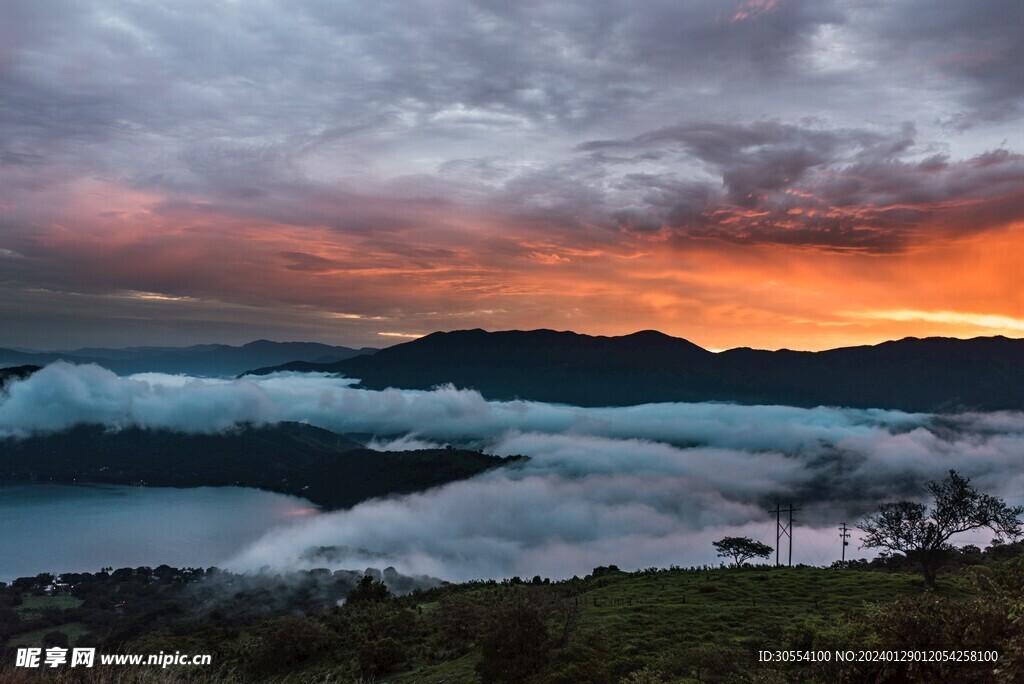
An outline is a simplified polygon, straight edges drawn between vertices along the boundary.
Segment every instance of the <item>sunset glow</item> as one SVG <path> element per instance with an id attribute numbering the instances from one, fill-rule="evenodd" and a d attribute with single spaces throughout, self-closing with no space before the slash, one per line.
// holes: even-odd
<path id="1" fill-rule="evenodd" d="M 703 0 L 636 12 L 626 3 L 542 3 L 529 9 L 438 2 L 415 11 L 385 2 L 372 12 L 342 3 L 264 3 L 257 9 L 237 4 L 14 3 L 0 41 L 0 311 L 7 322 L 0 345 L 57 348 L 67 345 L 242 342 L 259 337 L 382 346 L 453 328 L 551 328 L 610 335 L 654 328 L 718 350 L 733 347 L 820 349 L 911 336 L 1023 335 L 1024 311 L 1020 269 L 1024 256 L 1024 144 L 1017 135 L 1023 92 L 1019 75 L 1018 9 L 995 1 L 943 11 L 915 0 L 869 8 L 837 2 Z"/>

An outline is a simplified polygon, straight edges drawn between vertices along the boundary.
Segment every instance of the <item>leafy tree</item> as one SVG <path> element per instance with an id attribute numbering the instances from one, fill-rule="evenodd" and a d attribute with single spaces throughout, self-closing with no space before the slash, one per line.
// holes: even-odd
<path id="1" fill-rule="evenodd" d="M 713 543 L 719 557 L 732 558 L 736 567 L 742 566 L 746 561 L 756 557 L 769 557 L 774 548 L 746 537 L 725 537 Z"/>
<path id="2" fill-rule="evenodd" d="M 607 566 L 598 566 L 594 568 L 591 574 L 592 577 L 596 578 L 605 576 L 618 574 L 622 572 L 616 565 L 611 565 Z"/>
<path id="3" fill-rule="evenodd" d="M 384 583 L 376 579 L 370 575 L 364 575 L 355 587 L 349 591 L 346 600 L 346 604 L 354 604 L 363 602 L 368 603 L 377 603 L 385 601 L 390 596 L 390 592 Z"/>
<path id="4" fill-rule="evenodd" d="M 970 485 L 970 480 L 951 469 L 948 476 L 942 482 L 930 481 L 925 488 L 932 498 L 931 509 L 921 503 L 905 501 L 881 504 L 877 512 L 866 517 L 857 527 L 866 533 L 861 548 L 881 548 L 902 553 L 911 561 L 919 564 L 926 584 L 934 589 L 937 572 L 948 559 L 953 548 L 949 541 L 956 534 L 985 527 L 1014 539 L 1022 532 L 1019 516 L 1024 513 L 1024 507 L 1011 507 L 999 498 L 980 493 Z"/>

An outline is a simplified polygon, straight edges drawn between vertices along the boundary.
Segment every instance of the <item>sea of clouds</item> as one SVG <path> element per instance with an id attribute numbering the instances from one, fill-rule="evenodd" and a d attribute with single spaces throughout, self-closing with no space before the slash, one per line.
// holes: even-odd
<path id="1" fill-rule="evenodd" d="M 478 392 L 446 386 L 427 391 L 357 389 L 354 380 L 315 374 L 282 374 L 229 380 L 153 374 L 119 377 L 99 367 L 55 363 L 24 380 L 11 383 L 0 399 L 0 437 L 15 437 L 88 423 L 207 432 L 226 431 L 240 424 L 302 421 L 335 431 L 373 435 L 368 445 L 381 450 L 421 448 L 453 443 L 501 455 L 526 454 L 530 461 L 418 494 L 368 501 L 349 510 L 325 513 L 271 531 L 228 564 L 232 569 L 393 566 L 405 574 L 426 574 L 452 580 L 513 575 L 562 577 L 585 573 L 597 565 L 616 564 L 623 568 L 717 563 L 711 541 L 726 535 L 747 535 L 775 545 L 775 519 L 766 512 L 777 502 L 799 506 L 793 549 L 794 562 L 826 564 L 839 557 L 838 524 L 853 523 L 883 501 L 922 497 L 921 485 L 954 469 L 972 478 L 979 488 L 1018 504 L 1024 502 L 1024 413 L 934 415 L 885 410 L 670 403 L 608 408 L 583 408 L 526 401 L 488 402 Z M 847 557 L 862 555 L 854 539 Z"/>

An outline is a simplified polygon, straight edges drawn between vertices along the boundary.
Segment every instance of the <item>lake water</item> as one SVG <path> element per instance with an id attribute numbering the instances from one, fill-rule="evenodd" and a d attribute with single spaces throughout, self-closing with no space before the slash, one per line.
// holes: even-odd
<path id="1" fill-rule="evenodd" d="M 319 512 L 311 503 L 300 498 L 239 487 L 174 489 L 99 485 L 73 485 L 27 484 L 0 486 L 0 581 L 46 572 L 79 571 L 94 572 L 105 566 L 122 567 L 169 565 L 177 567 L 206 567 L 223 563 L 270 529 Z"/>

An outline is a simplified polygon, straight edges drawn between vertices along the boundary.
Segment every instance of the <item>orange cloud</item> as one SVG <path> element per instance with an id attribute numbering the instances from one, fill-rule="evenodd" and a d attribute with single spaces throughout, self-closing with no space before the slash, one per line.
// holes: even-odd
<path id="1" fill-rule="evenodd" d="M 1018 269 L 1024 261 L 1024 226 L 1012 223 L 980 233 L 961 234 L 944 224 L 939 241 L 927 241 L 925 226 L 907 249 L 892 253 L 834 251 L 827 246 L 738 243 L 696 236 L 669 239 L 593 226 L 574 231 L 465 207 L 423 205 L 397 222 L 389 217 L 387 202 L 349 200 L 353 211 L 367 217 L 358 231 L 326 225 L 299 225 L 248 217 L 208 203 L 166 199 L 113 187 L 88 187 L 75 194 L 74 215 L 62 215 L 17 246 L 49 290 L 107 296 L 113 309 L 130 300 L 151 306 L 239 308 L 237 315 L 287 316 L 297 322 L 296 339 L 305 325 L 323 340 L 332 322 L 344 326 L 344 342 L 371 344 L 384 338 L 410 339 L 438 329 L 481 327 L 492 329 L 551 327 L 600 334 L 621 334 L 652 327 L 711 348 L 747 347 L 818 349 L 908 336 L 1020 334 L 1024 312 Z M 759 217 L 735 212 L 729 221 L 756 222 Z M 967 206 L 957 217 L 967 221 L 971 211 Z"/>

